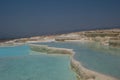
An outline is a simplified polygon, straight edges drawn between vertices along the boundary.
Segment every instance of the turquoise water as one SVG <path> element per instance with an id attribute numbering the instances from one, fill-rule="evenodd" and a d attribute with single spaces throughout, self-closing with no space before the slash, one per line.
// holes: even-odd
<path id="1" fill-rule="evenodd" d="M 30 51 L 29 47 L 25 45 L 21 46 L 9 47 L 0 47 L 0 80 L 76 80 L 76 78 L 75 73 L 71 70 L 70 63 L 70 59 L 68 55 L 49 55 L 41 53 Z"/>
<path id="2" fill-rule="evenodd" d="M 115 48 L 106 46 L 103 46 L 97 43 L 90 43 L 74 42 L 53 42 L 49 43 L 39 43 L 41 44 L 45 44 L 47 45 L 56 47 L 69 48 L 73 49 L 76 53 L 74 57 L 76 57 L 74 58 L 81 62 L 83 66 L 87 68 L 98 72 L 103 74 L 115 77 L 119 79 L 120 79 L 120 50 L 119 48 Z"/>
<path id="3" fill-rule="evenodd" d="M 0 58 L 3 57 L 8 57 L 17 56 L 28 55 L 29 53 L 29 47 L 25 46 L 15 46 L 11 47 L 0 47 Z"/>

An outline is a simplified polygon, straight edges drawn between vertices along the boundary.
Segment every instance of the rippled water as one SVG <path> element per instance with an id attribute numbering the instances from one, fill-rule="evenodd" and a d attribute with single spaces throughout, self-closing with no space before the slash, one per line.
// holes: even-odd
<path id="1" fill-rule="evenodd" d="M 71 70 L 70 63 L 70 59 L 68 55 L 49 55 L 41 53 L 30 51 L 29 47 L 24 45 L 24 46 L 7 47 L 0 47 L 0 80 L 76 80 L 76 78 L 75 73 Z"/>
<path id="2" fill-rule="evenodd" d="M 49 43 L 41 43 L 44 44 L 51 46 L 66 48 L 69 48 L 74 49 L 75 53 L 76 52 L 75 58 L 82 63 L 83 66 L 92 70 L 108 75 L 115 77 L 119 79 L 120 79 L 120 50 L 119 48 L 115 48 L 106 46 L 103 46 L 97 43 L 90 43 L 74 42 L 53 42 Z"/>

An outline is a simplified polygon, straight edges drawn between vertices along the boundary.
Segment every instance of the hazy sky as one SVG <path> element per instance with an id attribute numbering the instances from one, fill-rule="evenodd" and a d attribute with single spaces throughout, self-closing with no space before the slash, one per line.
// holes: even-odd
<path id="1" fill-rule="evenodd" d="M 120 27 L 120 0 L 0 0 L 0 38 L 16 37 L 20 37 L 36 35 L 52 33 L 57 33 L 70 31 L 75 30 L 80 30 L 96 28 L 108 28 L 112 26 L 115 27 Z"/>

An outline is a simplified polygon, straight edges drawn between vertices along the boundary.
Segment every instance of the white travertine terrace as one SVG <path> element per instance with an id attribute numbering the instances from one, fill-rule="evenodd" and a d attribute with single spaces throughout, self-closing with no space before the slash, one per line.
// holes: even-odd
<path id="1" fill-rule="evenodd" d="M 101 43 L 103 45 L 114 46 L 112 47 L 116 46 L 114 47 L 120 47 L 120 29 L 107 29 L 105 30 L 97 30 L 87 31 L 75 32 L 64 34 L 60 34 L 44 36 L 39 36 L 27 38 L 23 38 L 11 40 L 0 43 L 0 46 L 5 46 L 3 45 L 8 46 L 6 45 L 10 46 L 8 45 L 24 44 L 28 43 L 43 42 L 58 41 L 83 41 L 81 42 L 89 41 L 93 41 Z"/>
<path id="2" fill-rule="evenodd" d="M 74 59 L 75 52 L 71 49 L 62 48 L 50 47 L 46 45 L 39 45 L 33 44 L 29 44 L 29 45 L 31 49 L 31 50 L 45 53 L 52 54 L 69 54 L 70 56 L 70 64 L 72 69 L 76 72 L 77 78 L 79 80 L 118 80 L 112 77 L 108 76 L 95 72 L 91 70 L 89 70 L 83 67 L 80 63 L 79 61 L 78 63 L 78 61 Z"/>

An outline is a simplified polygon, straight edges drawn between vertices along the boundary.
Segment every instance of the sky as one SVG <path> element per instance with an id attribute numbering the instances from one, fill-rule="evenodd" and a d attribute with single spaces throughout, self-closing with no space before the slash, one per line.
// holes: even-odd
<path id="1" fill-rule="evenodd" d="M 77 31 L 93 29 L 108 28 L 120 28 L 120 0 L 0 0 L 0 39 L 5 38 L 10 38 L 27 37 L 40 35 L 51 34 L 68 32 L 73 31 Z"/>

